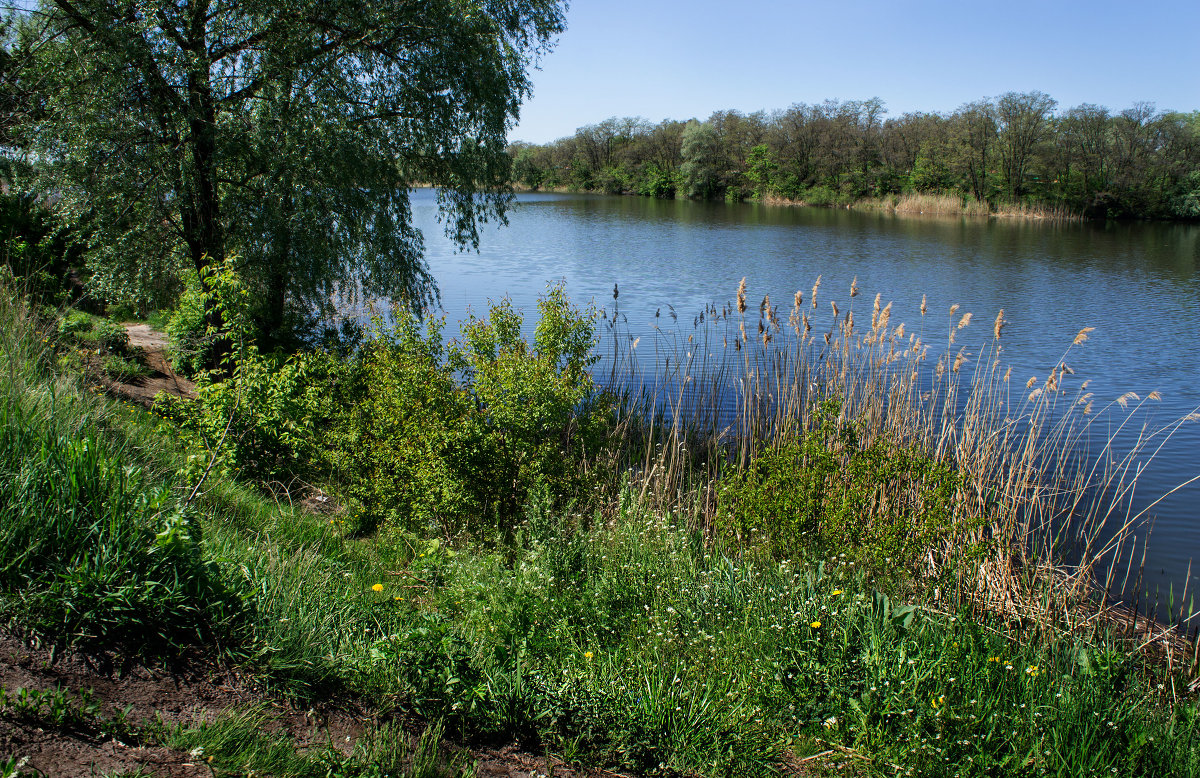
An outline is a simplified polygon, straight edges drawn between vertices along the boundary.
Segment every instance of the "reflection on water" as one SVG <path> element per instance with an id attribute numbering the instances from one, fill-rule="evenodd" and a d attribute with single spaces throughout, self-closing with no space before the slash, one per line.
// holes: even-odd
<path id="1" fill-rule="evenodd" d="M 426 235 L 428 263 L 440 286 L 442 306 L 451 322 L 505 294 L 529 313 L 547 282 L 565 278 L 571 298 L 611 310 L 613 284 L 620 285 L 619 308 L 634 335 L 651 334 L 656 321 L 666 327 L 668 305 L 679 313 L 679 327 L 692 328 L 693 318 L 708 304 L 730 302 L 743 275 L 755 304 L 766 294 L 785 311 L 798 289 L 808 302 L 814 279 L 822 277 L 818 311 L 827 318 L 832 299 L 845 311 L 855 276 L 864 295 L 854 302 L 868 309 L 876 292 L 894 303 L 892 319 L 936 342 L 948 332 L 950 305 L 975 313 L 967 354 L 990 338 L 990 324 L 1001 307 L 1006 311 L 1005 349 L 1017 377 L 1046 376 L 1082 327 L 1095 327 L 1087 344 L 1072 350 L 1070 361 L 1077 383 L 1089 379 L 1099 405 L 1128 391 L 1163 393 L 1158 419 L 1174 419 L 1200 407 L 1200 226 L 1061 224 L 1029 220 L 902 217 L 876 212 L 577 195 L 524 194 L 507 227 L 485 230 L 480 252 L 456 253 L 436 222 L 432 192 L 414 193 L 414 215 Z M 1150 583 L 1182 587 L 1190 559 L 1200 555 L 1200 485 L 1193 485 L 1158 505 L 1147 567 Z M 1141 505 L 1200 471 L 1200 425 L 1191 424 L 1177 432 L 1139 482 Z M 923 323 L 918 309 L 925 294 L 930 310 Z"/>

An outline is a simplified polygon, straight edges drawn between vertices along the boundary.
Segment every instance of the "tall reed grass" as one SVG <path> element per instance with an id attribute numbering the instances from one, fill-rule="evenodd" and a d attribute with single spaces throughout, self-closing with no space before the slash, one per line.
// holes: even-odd
<path id="1" fill-rule="evenodd" d="M 983 342 L 968 337 L 975 315 L 954 304 L 945 312 L 932 311 L 923 297 L 917 323 L 895 322 L 890 301 L 861 302 L 857 280 L 840 300 L 828 297 L 819 279 L 782 306 L 765 297 L 755 305 L 743 280 L 733 303 L 709 306 L 690 323 L 656 326 L 652 336 L 635 340 L 616 311 L 606 312 L 608 385 L 629 387 L 621 404 L 621 428 L 628 441 L 620 470 L 630 474 L 641 497 L 662 510 L 686 512 L 697 529 L 719 532 L 718 485 L 722 478 L 751 469 L 758 459 L 797 440 L 827 434 L 827 409 L 836 408 L 836 429 L 852 432 L 859 451 L 875 446 L 912 452 L 957 474 L 950 525 L 911 572 L 935 587 L 934 593 L 1020 616 L 1062 614 L 1064 606 L 1106 602 L 1113 593 L 1135 598 L 1130 572 L 1152 508 L 1167 496 L 1134 510 L 1132 499 L 1141 471 L 1181 425 L 1197 419 L 1197 413 L 1156 428 L 1147 425 L 1145 409 L 1160 396 L 1129 393 L 1105 402 L 1070 367 L 1074 353 L 1085 346 L 1092 328 L 1085 326 L 1037 376 L 1016 376 L 1006 364 L 1003 310 L 990 319 Z M 915 515 L 944 507 L 931 505 L 923 477 L 895 480 L 871 493 L 860 518 L 864 525 L 892 520 L 895 503 L 904 501 Z M 1193 612 L 1186 590 L 1170 615 L 1180 624 Z M 853 451 L 835 451 L 845 465 Z M 1090 606 L 1078 618 L 1095 616 Z"/>

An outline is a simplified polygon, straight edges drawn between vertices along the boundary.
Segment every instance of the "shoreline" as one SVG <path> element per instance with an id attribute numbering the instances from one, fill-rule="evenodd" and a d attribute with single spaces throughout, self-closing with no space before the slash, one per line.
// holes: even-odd
<path id="1" fill-rule="evenodd" d="M 913 217 L 941 216 L 998 219 L 1024 219 L 1033 221 L 1082 222 L 1090 221 L 1081 215 L 1064 209 L 1038 205 L 1004 205 L 993 208 L 974 200 L 966 202 L 958 196 L 933 194 L 911 194 L 863 198 L 847 204 L 822 204 L 771 195 L 761 198 L 749 198 L 735 202 L 776 207 L 802 207 L 883 212 L 898 216 Z M 644 196 L 631 192 L 613 194 L 570 187 L 543 187 L 533 188 L 515 183 L 511 185 L 514 193 L 582 194 L 640 198 Z M 729 202 L 714 200 L 698 202 Z"/>

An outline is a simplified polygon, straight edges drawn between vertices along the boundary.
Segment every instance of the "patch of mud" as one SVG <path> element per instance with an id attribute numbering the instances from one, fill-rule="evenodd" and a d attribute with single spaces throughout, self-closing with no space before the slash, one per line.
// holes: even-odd
<path id="1" fill-rule="evenodd" d="M 226 708 L 246 704 L 251 699 L 233 677 L 214 667 L 193 666 L 176 671 L 156 670 L 138 666 L 121 666 L 111 657 L 88 657 L 72 653 L 60 656 L 8 634 L 0 633 L 0 684 L 11 694 L 21 688 L 42 691 L 64 688 L 75 696 L 88 689 L 101 705 L 101 715 L 109 720 L 123 712 L 135 727 L 159 719 L 168 723 L 183 723 Z M 66 778 L 143 770 L 156 775 L 173 776 L 211 775 L 206 765 L 196 764 L 189 755 L 160 747 L 126 743 L 106 732 L 41 727 L 35 722 L 18 720 L 0 716 L 0 756 L 28 760 L 23 769 Z"/>

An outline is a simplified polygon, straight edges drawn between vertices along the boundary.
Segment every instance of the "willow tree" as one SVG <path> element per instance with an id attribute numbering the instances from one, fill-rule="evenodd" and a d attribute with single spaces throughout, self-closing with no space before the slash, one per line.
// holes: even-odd
<path id="1" fill-rule="evenodd" d="M 188 265 L 198 272 L 235 254 L 244 277 L 258 291 L 266 330 L 278 328 L 289 304 L 309 311 L 349 288 L 424 305 L 436 298 L 436 288 L 422 255 L 422 235 L 412 224 L 409 195 L 414 183 L 435 184 L 445 232 L 464 248 L 478 245 L 480 224 L 503 217 L 510 202 L 505 138 L 530 90 L 528 71 L 564 27 L 563 0 L 44 0 L 35 10 L 13 11 L 14 51 L 23 57 L 27 83 L 37 83 L 38 105 L 24 121 L 19 147 L 35 171 L 31 184 L 63 211 L 91 227 L 93 277 L 108 296 L 147 296 L 164 277 Z"/>

